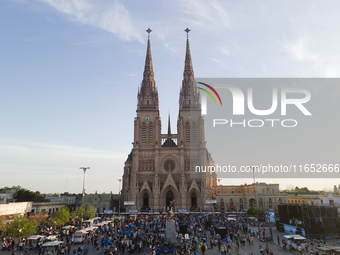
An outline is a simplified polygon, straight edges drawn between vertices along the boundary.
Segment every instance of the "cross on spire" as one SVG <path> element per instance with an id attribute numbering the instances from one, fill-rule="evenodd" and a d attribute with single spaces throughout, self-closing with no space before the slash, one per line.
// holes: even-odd
<path id="1" fill-rule="evenodd" d="M 184 30 L 187 34 L 191 31 L 191 30 L 187 28 Z"/>
<path id="2" fill-rule="evenodd" d="M 152 31 L 149 27 L 146 31 L 149 35 Z"/>

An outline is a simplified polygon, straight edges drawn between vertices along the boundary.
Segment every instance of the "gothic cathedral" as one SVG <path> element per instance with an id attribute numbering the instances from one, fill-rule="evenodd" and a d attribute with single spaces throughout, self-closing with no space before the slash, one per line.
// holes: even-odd
<path id="1" fill-rule="evenodd" d="M 168 122 L 168 134 L 161 134 L 161 121 L 159 111 L 159 104 L 158 91 L 155 85 L 150 42 L 150 30 L 148 29 L 148 38 L 146 58 L 142 84 L 138 92 L 137 116 L 134 121 L 134 137 L 133 148 L 125 163 L 123 176 L 122 201 L 133 201 L 134 205 L 126 206 L 127 211 L 131 210 L 146 211 L 164 211 L 170 205 L 170 201 L 173 201 L 175 211 L 213 211 L 213 205 L 205 202 L 214 198 L 215 196 L 213 187 L 217 185 L 216 173 L 195 173 L 195 165 L 204 166 L 215 165 L 206 147 L 204 131 L 204 120 L 201 115 L 200 95 L 196 88 L 189 44 L 189 38 L 187 38 L 186 47 L 185 64 L 182 85 L 179 96 L 179 111 L 177 125 L 177 134 L 172 134 L 170 126 L 170 115 Z"/>

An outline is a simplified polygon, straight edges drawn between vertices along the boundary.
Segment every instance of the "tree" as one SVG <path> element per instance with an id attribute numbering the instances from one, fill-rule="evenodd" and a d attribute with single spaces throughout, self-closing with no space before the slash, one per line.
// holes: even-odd
<path id="1" fill-rule="evenodd" d="M 31 201 L 36 202 L 38 197 L 41 197 L 41 195 L 39 191 L 33 192 L 26 189 L 22 188 L 19 186 L 15 187 L 11 187 L 16 189 L 15 198 L 16 200 L 17 198 L 17 202 L 29 202 Z"/>
<path id="2" fill-rule="evenodd" d="M 9 225 L 8 230 L 8 232 L 11 236 L 16 237 L 21 237 L 26 236 L 31 234 L 36 233 L 37 227 L 37 223 L 35 220 L 31 220 L 26 217 L 18 217 Z"/>
<path id="3" fill-rule="evenodd" d="M 258 210 L 258 215 L 260 216 L 264 216 L 265 215 L 265 211 L 263 210 Z"/>
<path id="4" fill-rule="evenodd" d="M 83 208 L 79 208 L 76 210 L 72 212 L 72 216 L 71 217 L 76 220 L 81 220 L 81 219 L 83 215 L 83 219 L 89 219 L 95 217 L 96 213 L 96 208 L 89 206 L 90 207 Z"/>
<path id="5" fill-rule="evenodd" d="M 59 225 L 63 225 L 70 221 L 70 212 L 68 207 L 63 207 L 58 210 L 58 211 L 54 213 L 50 221 L 51 224 L 52 222 L 52 226 L 55 225 L 53 226 Z"/>
<path id="6" fill-rule="evenodd" d="M 247 214 L 252 215 L 256 215 L 257 213 L 257 211 L 255 207 L 250 207 L 247 212 Z"/>
<path id="7" fill-rule="evenodd" d="M 5 216 L 1 216 L 0 219 L 0 233 L 6 232 L 8 228 L 7 219 Z"/>
<path id="8" fill-rule="evenodd" d="M 0 188 L 0 193 L 5 193 L 6 191 L 7 190 L 12 189 L 10 187 L 6 186 L 2 188 Z"/>
<path id="9" fill-rule="evenodd" d="M 42 210 L 40 210 L 38 214 L 36 214 L 34 219 L 37 223 L 37 225 L 43 225 L 47 221 L 45 216 L 45 212 Z"/>

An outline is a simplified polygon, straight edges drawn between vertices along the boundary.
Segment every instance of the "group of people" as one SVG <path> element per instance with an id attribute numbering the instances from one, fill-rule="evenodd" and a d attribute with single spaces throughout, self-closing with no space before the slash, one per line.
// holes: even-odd
<path id="1" fill-rule="evenodd" d="M 88 227 L 90 223 L 74 222 L 70 228 L 57 231 L 48 226 L 42 226 L 37 230 L 37 234 L 50 235 L 56 235 L 58 239 L 61 243 L 51 248 L 46 248 L 42 246 L 45 240 L 38 240 L 35 252 L 38 255 L 83 255 L 92 254 L 97 250 L 104 255 L 123 254 L 149 253 L 151 255 L 173 253 L 183 255 L 196 255 L 200 254 L 205 255 L 208 249 L 214 250 L 221 255 L 225 255 L 230 252 L 235 252 L 240 254 L 240 247 L 248 245 L 254 245 L 254 237 L 259 239 L 260 241 L 269 238 L 270 242 L 274 242 L 272 232 L 267 233 L 264 228 L 257 231 L 251 226 L 246 217 L 240 216 L 235 220 L 231 220 L 224 214 L 205 215 L 195 214 L 176 214 L 171 217 L 174 221 L 177 234 L 175 240 L 171 242 L 166 240 L 165 235 L 166 223 L 169 216 L 161 214 L 142 214 L 133 216 L 128 215 L 113 219 L 102 225 L 93 222 L 91 226 L 99 226 L 85 233 L 81 242 L 77 244 L 75 242 L 75 233 Z M 5 238 L 3 242 L 3 248 L 8 249 L 13 249 L 16 243 L 12 238 Z M 273 255 L 269 245 L 260 245 L 259 250 L 262 255 Z M 29 242 L 24 238 L 22 244 L 22 250 L 29 248 Z M 224 229 L 224 233 L 219 232 L 220 229 Z M 278 235 L 278 243 L 280 246 L 280 240 Z M 283 239 L 281 244 L 285 245 Z M 302 247 L 307 250 L 309 247 Z M 182 226 L 186 226 L 184 231 Z M 289 245 L 289 240 L 286 246 Z"/>

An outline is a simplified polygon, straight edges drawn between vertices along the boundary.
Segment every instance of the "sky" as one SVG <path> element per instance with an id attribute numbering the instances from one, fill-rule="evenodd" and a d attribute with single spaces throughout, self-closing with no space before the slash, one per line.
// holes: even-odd
<path id="1" fill-rule="evenodd" d="M 166 1 L 60 0 L 5 0 L 0 2 L 0 172 L 0 187 L 17 185 L 44 193 L 60 193 L 66 191 L 80 193 L 82 189 L 83 173 L 78 167 L 91 167 L 86 173 L 86 192 L 119 192 L 119 183 L 117 179 L 122 178 L 124 162 L 132 147 L 133 135 L 133 122 L 136 115 L 137 92 L 142 79 L 145 58 L 147 37 L 146 28 L 152 28 L 151 45 L 156 85 L 159 91 L 160 109 L 164 134 L 167 127 L 167 114 L 171 114 L 172 130 L 176 130 L 179 94 L 183 76 L 186 36 L 184 29 L 189 28 L 190 45 L 195 77 L 255 78 L 310 77 L 330 78 L 340 76 L 340 46 L 339 42 L 340 20 L 338 13 L 340 1 L 255 1 L 181 0 Z M 280 184 L 280 188 L 285 188 L 289 185 L 306 186 L 312 189 L 331 188 L 340 182 L 336 179 L 307 180 L 281 179 L 266 179 L 262 181 Z M 245 180 L 223 179 L 222 184 L 243 184 Z"/>

